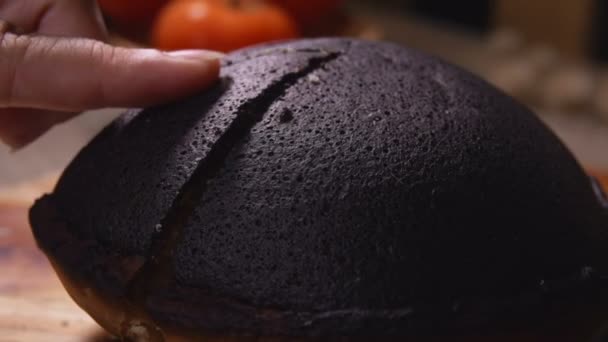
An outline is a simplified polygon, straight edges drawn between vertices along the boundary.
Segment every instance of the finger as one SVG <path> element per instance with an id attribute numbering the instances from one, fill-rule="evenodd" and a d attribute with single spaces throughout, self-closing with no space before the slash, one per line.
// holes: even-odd
<path id="1" fill-rule="evenodd" d="M 25 109 L 12 108 L 8 109 L 0 109 L 0 140 L 14 149 L 20 148 L 30 143 L 50 129 L 55 124 L 62 122 L 78 114 L 76 113 L 71 113 L 33 109 Z"/>
<path id="2" fill-rule="evenodd" d="M 219 53 L 197 50 L 166 53 L 150 49 L 129 49 L 110 46 L 94 40 L 19 36 L 7 33 L 0 42 L 0 107 L 21 107 L 58 110 L 72 112 L 105 107 L 139 107 L 163 103 L 205 89 L 215 82 L 219 73 Z"/>
<path id="3" fill-rule="evenodd" d="M 72 36 L 90 38 L 102 40 L 106 38 L 107 34 L 96 1 L 92 0 L 30 0 L 26 1 L 0 1 L 0 19 L 8 21 L 12 23 L 26 32 L 37 32 L 45 35 L 58 36 Z"/>

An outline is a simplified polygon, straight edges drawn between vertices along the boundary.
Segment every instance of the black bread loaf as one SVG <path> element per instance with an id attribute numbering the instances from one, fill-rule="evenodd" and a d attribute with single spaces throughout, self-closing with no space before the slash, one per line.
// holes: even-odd
<path id="1" fill-rule="evenodd" d="M 76 301 L 113 333 L 126 336 L 137 326 L 160 339 L 175 336 L 389 336 L 448 334 L 521 329 L 554 319 L 574 319 L 579 310 L 605 319 L 605 279 L 608 269 L 608 204 L 599 187 L 588 178 L 566 148 L 530 111 L 469 73 L 418 52 L 389 44 L 343 39 L 319 39 L 256 47 L 232 54 L 225 58 L 221 81 L 211 90 L 177 103 L 126 113 L 95 138 L 67 168 L 54 192 L 38 201 L 31 211 L 32 228 L 39 244 L 51 259 Z"/>

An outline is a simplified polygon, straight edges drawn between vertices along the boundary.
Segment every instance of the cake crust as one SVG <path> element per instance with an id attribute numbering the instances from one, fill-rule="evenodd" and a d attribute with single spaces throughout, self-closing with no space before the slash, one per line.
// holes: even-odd
<path id="1" fill-rule="evenodd" d="M 103 131 L 69 166 L 53 193 L 38 201 L 29 215 L 36 240 L 51 260 L 73 298 L 103 326 L 117 335 L 142 334 L 173 340 L 179 335 L 245 338 L 283 336 L 303 339 L 363 336 L 386 337 L 491 334 L 548 329 L 546 322 L 578 322 L 582 316 L 594 323 L 607 316 L 606 297 L 608 205 L 602 189 L 589 179 L 566 148 L 530 111 L 470 73 L 419 52 L 389 44 L 345 39 L 318 39 L 268 45 L 236 52 L 223 61 L 222 79 L 213 90 L 170 105 L 129 112 Z"/>

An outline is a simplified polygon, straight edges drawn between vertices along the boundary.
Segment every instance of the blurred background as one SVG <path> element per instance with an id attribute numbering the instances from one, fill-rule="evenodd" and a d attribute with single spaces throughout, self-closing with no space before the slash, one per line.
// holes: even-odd
<path id="1" fill-rule="evenodd" d="M 608 171 L 608 40 L 608 0 L 465 0 L 459 1 L 427 0 L 189 0 L 99 0 L 111 32 L 113 44 L 132 46 L 153 46 L 163 49 L 204 48 L 228 51 L 260 42 L 284 38 L 343 35 L 375 40 L 386 40 L 410 46 L 434 54 L 474 72 L 528 105 L 562 138 L 585 166 L 600 173 Z M 17 153 L 11 154 L 5 146 L 0 146 L 0 197 L 6 187 L 30 189 L 29 184 L 51 183 L 58 173 L 90 138 L 119 113 L 118 109 L 92 112 L 54 129 L 39 141 Z"/>

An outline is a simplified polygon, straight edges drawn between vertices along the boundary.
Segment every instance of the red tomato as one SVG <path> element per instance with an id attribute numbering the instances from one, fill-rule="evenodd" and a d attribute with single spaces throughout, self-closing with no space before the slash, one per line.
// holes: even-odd
<path id="1" fill-rule="evenodd" d="M 294 38 L 297 36 L 296 24 L 281 8 L 258 1 L 188 0 L 175 0 L 162 9 L 154 25 L 152 33 L 152 41 L 157 48 L 166 50 L 189 49 L 207 49 L 227 52 L 250 45 L 270 41 Z"/>

